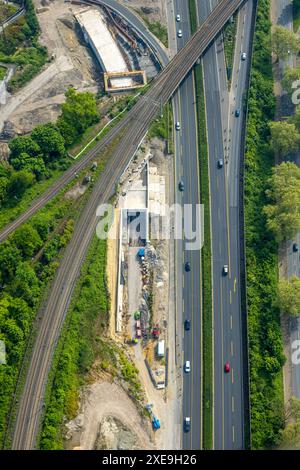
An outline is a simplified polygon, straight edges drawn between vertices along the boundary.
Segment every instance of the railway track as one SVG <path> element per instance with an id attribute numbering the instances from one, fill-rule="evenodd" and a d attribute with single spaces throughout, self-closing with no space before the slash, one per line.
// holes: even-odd
<path id="1" fill-rule="evenodd" d="M 244 0 L 222 0 L 207 19 L 186 45 L 165 68 L 154 81 L 152 87 L 129 112 L 125 118 L 126 126 L 120 126 L 119 130 L 127 127 L 127 133 L 122 139 L 116 148 L 109 162 L 96 183 L 89 200 L 75 227 L 73 237 L 66 250 L 55 279 L 45 308 L 33 350 L 22 397 L 19 406 L 12 443 L 12 449 L 31 449 L 35 448 L 43 406 L 46 383 L 53 355 L 80 270 L 97 225 L 96 211 L 98 206 L 108 201 L 114 190 L 115 186 L 136 150 L 152 121 L 158 114 L 161 105 L 168 101 L 187 73 L 237 8 L 242 4 Z M 101 143 L 101 150 L 111 139 L 107 134 L 105 144 Z M 89 153 L 82 165 L 93 158 Z M 99 150 L 98 146 L 94 150 L 94 156 Z M 4 239 L 1 231 L 0 241 Z M 114 127 L 114 138 L 117 135 Z"/>

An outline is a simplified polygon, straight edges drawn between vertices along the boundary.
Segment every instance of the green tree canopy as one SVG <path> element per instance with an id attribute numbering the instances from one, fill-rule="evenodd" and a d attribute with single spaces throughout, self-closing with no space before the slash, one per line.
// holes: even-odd
<path id="1" fill-rule="evenodd" d="M 44 161 L 41 155 L 32 156 L 25 152 L 22 152 L 19 156 L 10 158 L 10 162 L 15 170 L 26 170 L 31 171 L 35 174 L 38 179 L 45 173 L 46 169 Z"/>
<path id="2" fill-rule="evenodd" d="M 40 249 L 42 245 L 42 241 L 36 229 L 29 224 L 25 224 L 16 230 L 12 237 L 13 242 L 14 242 L 18 249 L 22 252 L 24 256 L 30 258 Z"/>
<path id="3" fill-rule="evenodd" d="M 298 38 L 295 33 L 281 26 L 275 26 L 273 30 L 272 37 L 272 47 L 273 51 L 277 56 L 277 57 L 281 59 L 285 59 L 289 54 L 297 54 L 300 49 L 300 44 Z"/>
<path id="4" fill-rule="evenodd" d="M 5 241 L 4 243 L 0 244 L 0 284 L 2 285 L 8 282 L 12 279 L 15 274 L 16 269 L 18 264 L 21 260 L 21 254 L 20 250 L 9 242 Z"/>
<path id="5" fill-rule="evenodd" d="M 300 142 L 300 136 L 299 132 L 296 128 L 295 124 L 283 121 L 270 122 L 271 140 L 272 146 L 274 150 L 279 152 L 281 156 L 285 156 L 298 150 Z"/>
<path id="6" fill-rule="evenodd" d="M 267 216 L 267 226 L 275 235 L 278 241 L 286 240 L 293 237 L 300 228 L 300 168 L 292 162 L 285 162 L 272 169 L 272 175 L 268 182 L 270 187 L 266 191 L 267 196 L 270 200 L 270 204 L 264 207 L 264 211 Z"/>
<path id="7" fill-rule="evenodd" d="M 7 190 L 9 182 L 9 180 L 8 178 L 3 176 L 4 177 L 0 177 L 0 207 L 2 202 L 3 203 L 6 198 L 7 194 Z"/>
<path id="8" fill-rule="evenodd" d="M 287 93 L 292 94 L 295 89 L 293 88 L 292 87 L 294 81 L 300 80 L 300 66 L 294 68 L 288 67 L 285 70 L 283 79 L 281 83 L 283 88 Z"/>
<path id="9" fill-rule="evenodd" d="M 72 88 L 66 92 L 66 101 L 62 106 L 62 113 L 58 121 L 58 126 L 67 144 L 69 145 L 75 141 L 77 137 L 85 131 L 88 127 L 97 122 L 99 118 L 96 99 L 94 95 L 88 92 L 79 93 Z"/>
<path id="10" fill-rule="evenodd" d="M 17 172 L 12 175 L 10 179 L 7 191 L 8 191 L 9 196 L 19 198 L 26 190 L 28 188 L 32 185 L 35 180 L 35 176 L 31 173 L 26 170 L 22 170 L 19 172 Z"/>
<path id="11" fill-rule="evenodd" d="M 61 134 L 57 128 L 51 122 L 46 124 L 39 125 L 31 132 L 31 137 L 37 144 L 41 150 L 44 157 L 45 161 L 50 161 L 54 159 L 59 158 L 65 155 L 65 151 L 64 140 Z"/>
<path id="12" fill-rule="evenodd" d="M 294 276 L 289 279 L 282 279 L 279 281 L 278 292 L 278 298 L 277 303 L 282 312 L 288 315 L 292 315 L 296 316 L 300 314 L 300 279 L 296 276 Z"/>
<path id="13" fill-rule="evenodd" d="M 20 297 L 26 301 L 29 306 L 34 306 L 40 292 L 39 287 L 39 281 L 34 270 L 28 262 L 23 262 L 18 264 L 14 278 L 11 284 L 10 291 L 14 297 Z"/>
<path id="14" fill-rule="evenodd" d="M 20 154 L 24 153 L 28 154 L 33 157 L 38 155 L 42 152 L 37 142 L 33 140 L 30 136 L 23 136 L 21 137 L 17 137 L 11 140 L 9 144 L 10 152 L 9 161 L 15 158 L 20 156 Z"/>

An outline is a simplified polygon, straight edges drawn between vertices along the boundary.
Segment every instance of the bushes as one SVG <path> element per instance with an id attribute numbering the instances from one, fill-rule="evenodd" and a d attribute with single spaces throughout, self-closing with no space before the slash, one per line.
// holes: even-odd
<path id="1" fill-rule="evenodd" d="M 245 207 L 248 313 L 249 351 L 250 359 L 250 388 L 252 443 L 254 450 L 273 446 L 283 425 L 283 397 L 282 366 L 284 362 L 279 310 L 273 306 L 277 296 L 277 279 L 278 247 L 272 235 L 267 228 L 263 208 L 266 203 L 265 191 L 274 161 L 269 142 L 270 136 L 268 121 L 273 119 L 275 106 L 271 61 L 271 43 L 269 14 L 270 0 L 259 0 L 257 21 L 254 44 L 253 66 L 249 96 L 249 109 L 246 144 Z"/>
<path id="2" fill-rule="evenodd" d="M 53 277 L 58 265 L 57 258 L 59 251 L 67 241 L 72 230 L 72 220 L 63 227 L 58 227 L 61 218 L 65 216 L 71 204 L 68 200 L 57 205 L 57 201 L 53 201 L 52 205 L 45 209 L 20 228 L 0 245 L 0 339 L 5 341 L 7 357 L 7 364 L 0 367 L 0 445 L 3 444 L 12 398 L 14 392 L 19 371 L 23 358 L 29 335 L 32 329 L 32 324 L 39 306 L 43 292 Z M 56 247 L 46 256 L 38 252 L 44 244 L 44 252 L 52 245 Z"/>
<path id="3" fill-rule="evenodd" d="M 46 48 L 38 44 L 39 27 L 32 2 L 32 0 L 25 0 L 24 5 L 26 9 L 26 15 L 19 18 L 5 29 L 5 34 L 0 36 L 0 61 L 9 63 L 13 63 L 17 65 L 16 71 L 9 83 L 7 88 L 11 92 L 15 91 L 34 77 L 41 69 L 46 62 L 47 58 L 47 52 Z"/>
<path id="4" fill-rule="evenodd" d="M 110 350 L 108 357 L 102 353 L 103 347 L 101 336 L 103 327 L 106 323 L 109 305 L 106 287 L 106 241 L 94 238 L 86 260 L 81 271 L 81 275 L 56 352 L 51 374 L 49 379 L 46 414 L 44 419 L 40 442 L 40 448 L 45 449 L 63 449 L 63 439 L 61 430 L 64 416 L 70 419 L 75 417 L 77 411 L 78 391 L 83 375 L 89 370 L 95 359 L 99 355 L 111 365 L 114 360 Z"/>

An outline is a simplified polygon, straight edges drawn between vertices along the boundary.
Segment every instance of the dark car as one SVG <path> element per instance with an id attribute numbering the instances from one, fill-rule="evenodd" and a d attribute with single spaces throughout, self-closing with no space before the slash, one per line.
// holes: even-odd
<path id="1" fill-rule="evenodd" d="M 180 191 L 184 191 L 184 183 L 182 180 L 180 181 L 178 186 Z"/>
<path id="2" fill-rule="evenodd" d="M 184 432 L 189 432 L 191 427 L 191 421 L 190 417 L 185 417 L 184 420 Z"/>
<path id="3" fill-rule="evenodd" d="M 293 250 L 294 252 L 298 252 L 299 250 L 298 244 L 296 243 L 294 243 L 293 246 Z"/>
<path id="4" fill-rule="evenodd" d="M 240 109 L 239 108 L 235 110 L 235 117 L 239 117 L 240 115 Z"/>
<path id="5" fill-rule="evenodd" d="M 191 323 L 189 319 L 186 319 L 184 322 L 184 329 L 187 331 L 189 331 L 191 326 Z"/>
<path id="6" fill-rule="evenodd" d="M 186 262 L 185 265 L 185 270 L 186 272 L 190 272 L 191 271 L 191 267 L 189 262 Z"/>
<path id="7" fill-rule="evenodd" d="M 222 158 L 220 158 L 217 163 L 217 165 L 219 169 L 223 168 L 224 163 Z"/>

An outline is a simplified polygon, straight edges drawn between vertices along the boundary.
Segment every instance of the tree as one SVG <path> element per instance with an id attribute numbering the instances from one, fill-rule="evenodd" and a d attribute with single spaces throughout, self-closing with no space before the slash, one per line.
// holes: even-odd
<path id="1" fill-rule="evenodd" d="M 20 297 L 26 301 L 29 306 L 34 306 L 40 292 L 39 287 L 39 281 L 34 270 L 28 262 L 22 262 L 18 264 L 14 278 L 11 284 L 10 291 L 15 297 Z"/>
<path id="2" fill-rule="evenodd" d="M 10 152 L 9 161 L 18 157 L 23 153 L 29 154 L 31 157 L 39 155 L 41 152 L 41 150 L 38 144 L 31 137 L 27 136 L 23 136 L 21 137 L 17 137 L 11 140 L 9 144 Z"/>
<path id="3" fill-rule="evenodd" d="M 268 181 L 269 187 L 265 192 L 271 203 L 263 208 L 267 218 L 267 226 L 275 235 L 278 241 L 282 241 L 294 237 L 296 233 L 300 230 L 300 168 L 293 163 L 289 162 L 285 162 L 273 168 L 271 177 Z"/>
<path id="4" fill-rule="evenodd" d="M 21 260 L 21 254 L 20 250 L 9 242 L 5 241 L 4 243 L 0 244 L 0 283 L 2 286 L 7 283 L 12 279 L 15 274 L 16 269 L 18 264 Z"/>
<path id="5" fill-rule="evenodd" d="M 296 54 L 300 51 L 300 46 L 298 38 L 295 33 L 281 26 L 275 26 L 273 30 L 272 37 L 272 46 L 273 52 L 277 55 L 278 59 L 285 59 L 290 54 Z"/>
<path id="6" fill-rule="evenodd" d="M 58 121 L 58 126 L 68 145 L 69 145 L 90 126 L 98 121 L 99 117 L 97 109 L 97 103 L 94 95 L 88 92 L 78 93 L 71 87 L 66 93 L 66 101 L 62 106 L 62 113 Z"/>
<path id="7" fill-rule="evenodd" d="M 13 197 L 18 198 L 23 195 L 27 188 L 31 186 L 35 180 L 35 176 L 31 173 L 26 170 L 22 170 L 19 172 L 13 173 L 9 181 L 8 188 L 8 192 L 9 196 Z"/>
<path id="8" fill-rule="evenodd" d="M 296 316 L 300 314 L 300 279 L 296 276 L 294 276 L 289 279 L 280 279 L 278 287 L 278 296 L 277 303 L 281 311 L 286 314 Z"/>
<path id="9" fill-rule="evenodd" d="M 42 241 L 36 229 L 29 224 L 25 224 L 18 229 L 16 231 L 12 236 L 12 240 L 20 251 L 22 252 L 24 256 L 30 258 L 40 249 L 42 245 Z"/>
<path id="10" fill-rule="evenodd" d="M 294 123 L 289 123 L 285 121 L 270 122 L 271 140 L 272 146 L 274 150 L 279 152 L 281 156 L 285 156 L 290 153 L 295 152 L 299 148 L 300 140 L 300 134 L 296 128 Z"/>
<path id="11" fill-rule="evenodd" d="M 31 171 L 35 174 L 38 179 L 45 173 L 46 169 L 43 159 L 41 155 L 32 156 L 25 152 L 21 152 L 18 156 L 10 158 L 10 162 L 15 170 L 26 170 Z"/>
<path id="12" fill-rule="evenodd" d="M 288 94 L 292 94 L 295 89 L 296 88 L 292 88 L 293 83 L 296 81 L 300 80 L 300 66 L 293 68 L 287 67 L 284 73 L 284 76 L 281 83 L 283 88 Z M 299 88 L 299 87 L 300 86 L 296 87 Z"/>
<path id="13" fill-rule="evenodd" d="M 31 132 L 31 138 L 34 140 L 41 150 L 45 161 L 50 161 L 61 157 L 65 155 L 65 144 L 64 139 L 58 129 L 51 123 L 39 125 Z"/>
<path id="14" fill-rule="evenodd" d="M 6 198 L 7 194 L 7 190 L 9 182 L 9 180 L 8 178 L 3 176 L 4 177 L 0 177 L 0 206 Z"/>
<path id="15" fill-rule="evenodd" d="M 280 432 L 280 436 L 279 449 L 300 449 L 300 400 L 293 396 L 289 401 L 285 411 L 286 417 L 286 425 L 284 429 Z"/>

